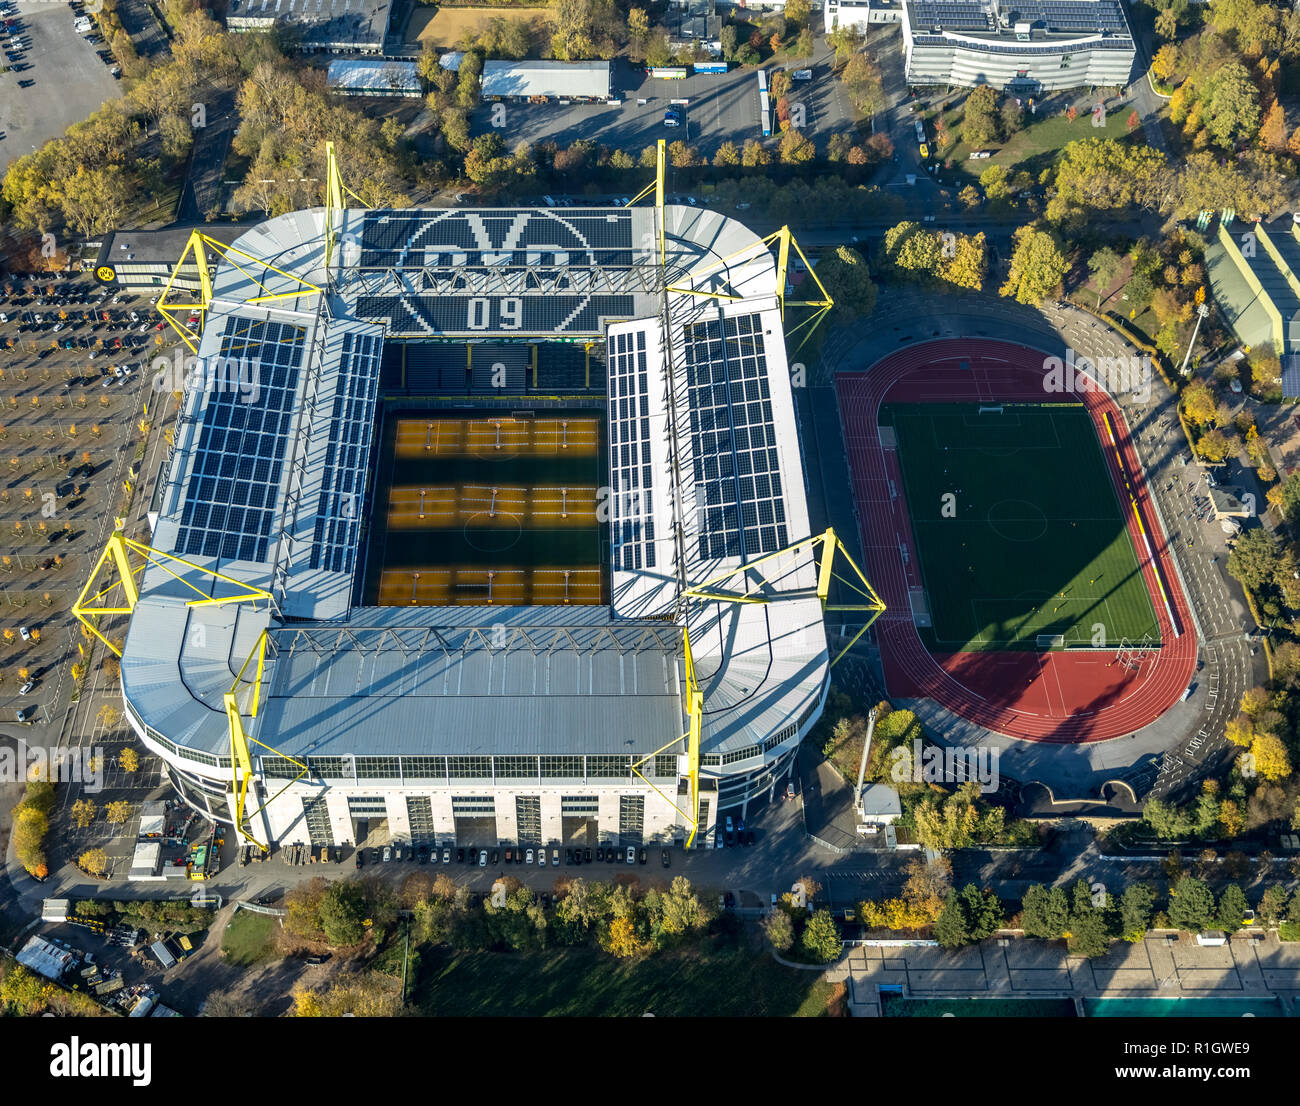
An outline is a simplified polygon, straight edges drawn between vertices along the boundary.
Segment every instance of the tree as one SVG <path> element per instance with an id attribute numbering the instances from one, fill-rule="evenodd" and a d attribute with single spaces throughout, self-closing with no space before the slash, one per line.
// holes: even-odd
<path id="1" fill-rule="evenodd" d="M 626 917 L 616 917 L 610 922 L 606 944 L 607 950 L 617 958 L 632 958 L 644 954 L 646 948 L 638 939 L 633 921 Z"/>
<path id="2" fill-rule="evenodd" d="M 1107 246 L 1095 250 L 1088 259 L 1088 267 L 1092 275 L 1095 288 L 1097 292 L 1097 305 L 1100 309 L 1104 292 L 1109 288 L 1123 266 L 1123 259 L 1116 251 Z"/>
<path id="3" fill-rule="evenodd" d="M 1275 925 L 1286 914 L 1287 894 L 1286 888 L 1276 883 L 1266 888 L 1260 899 L 1257 912 L 1265 924 L 1271 926 Z"/>
<path id="4" fill-rule="evenodd" d="M 743 147 L 742 154 L 742 165 L 747 168 L 765 166 L 771 164 L 771 154 L 757 139 L 747 139 Z"/>
<path id="5" fill-rule="evenodd" d="M 99 878 L 106 878 L 108 873 L 107 857 L 104 849 L 96 847 L 84 852 L 78 857 L 77 864 L 81 870 L 92 876 Z"/>
<path id="6" fill-rule="evenodd" d="M 130 819 L 132 811 L 132 804 L 125 800 L 110 801 L 105 807 L 105 818 L 111 825 L 123 824 Z"/>
<path id="7" fill-rule="evenodd" d="M 1215 913 L 1215 898 L 1204 882 L 1191 876 L 1183 876 L 1171 890 L 1168 914 L 1171 924 L 1176 928 L 1193 933 L 1203 931 L 1210 925 Z"/>
<path id="8" fill-rule="evenodd" d="M 127 746 L 122 751 L 119 756 L 119 763 L 124 772 L 133 773 L 139 769 L 139 758 L 134 748 Z"/>
<path id="9" fill-rule="evenodd" d="M 785 17 L 788 21 L 801 27 L 806 27 L 812 9 L 811 0 L 788 0 L 783 10 Z"/>
<path id="10" fill-rule="evenodd" d="M 1172 79 L 1177 61 L 1177 49 L 1172 43 L 1166 43 L 1157 51 L 1152 60 L 1151 71 L 1158 81 L 1167 82 Z"/>
<path id="11" fill-rule="evenodd" d="M 1057 887 L 1048 888 L 1040 884 L 1036 884 L 1027 889 L 1022 901 L 1021 926 L 1028 936 L 1047 939 L 1058 939 L 1064 935 L 1070 920 L 1069 902 L 1064 889 Z"/>
<path id="12" fill-rule="evenodd" d="M 1224 433 L 1216 428 L 1210 430 L 1199 438 L 1196 443 L 1196 451 L 1200 456 L 1213 463 L 1218 463 L 1224 461 L 1232 451 L 1232 446 Z"/>
<path id="13" fill-rule="evenodd" d="M 712 164 L 719 167 L 732 167 L 740 165 L 741 158 L 740 151 L 734 142 L 727 140 L 721 144 Z"/>
<path id="14" fill-rule="evenodd" d="M 98 811 L 97 805 L 94 801 L 87 799 L 80 799 L 73 803 L 71 811 L 74 823 L 79 829 L 85 829 L 92 824 Z"/>
<path id="15" fill-rule="evenodd" d="M 871 314 L 877 298 L 877 287 L 871 279 L 866 261 L 858 251 L 842 244 L 831 254 L 824 257 L 817 267 L 816 274 L 834 302 L 833 318 L 838 322 L 849 322 L 857 318 Z"/>
<path id="16" fill-rule="evenodd" d="M 1246 897 L 1240 886 L 1234 883 L 1226 886 L 1219 898 L 1215 922 L 1216 927 L 1230 934 L 1242 927 L 1245 913 L 1249 907 Z"/>
<path id="17" fill-rule="evenodd" d="M 330 883 L 320 898 L 318 909 L 319 923 L 326 939 L 332 946 L 349 946 L 360 942 L 364 932 L 363 922 L 367 913 L 366 897 L 361 885 L 357 881 L 348 880 Z"/>
<path id="18" fill-rule="evenodd" d="M 1168 7 L 1161 10 L 1158 14 L 1155 21 L 1155 30 L 1157 34 L 1166 39 L 1171 39 L 1175 36 L 1177 29 L 1178 17 L 1173 7 Z M 1166 44 L 1161 51 L 1174 49 L 1170 44 Z M 1157 77 L 1161 77 L 1161 73 L 1157 73 Z M 1156 69 L 1153 61 L 1153 71 Z"/>
<path id="19" fill-rule="evenodd" d="M 1018 303 L 1037 305 L 1057 290 L 1069 266 L 1054 237 L 1046 231 L 1039 230 L 1032 226 L 1018 228 L 1013 236 L 1014 248 L 1008 278 L 1000 291 L 1001 296 L 1014 297 Z"/>
<path id="20" fill-rule="evenodd" d="M 1219 68 L 1202 88 L 1199 103 L 1205 128 L 1221 147 L 1230 148 L 1238 141 L 1254 135 L 1259 125 L 1260 117 L 1259 91 L 1245 66 L 1237 61 L 1231 61 Z"/>
<path id="21" fill-rule="evenodd" d="M 996 139 L 999 133 L 999 129 L 996 114 L 996 94 L 990 85 L 980 85 L 971 90 L 965 101 L 963 119 L 962 136 L 967 145 L 974 147 L 982 146 Z"/>
<path id="22" fill-rule="evenodd" d="M 884 99 L 883 85 L 880 70 L 865 54 L 852 53 L 840 74 L 840 79 L 850 103 L 860 116 L 869 116 L 880 110 Z"/>
<path id="23" fill-rule="evenodd" d="M 1277 782 L 1290 776 L 1293 771 L 1286 746 L 1278 736 L 1266 733 L 1256 733 L 1249 748 L 1255 770 L 1260 777 L 1271 782 Z"/>
<path id="24" fill-rule="evenodd" d="M 1260 144 L 1267 150 L 1276 153 L 1283 153 L 1287 152 L 1288 128 L 1285 111 L 1280 101 L 1275 101 L 1265 113 L 1259 129 Z"/>
<path id="25" fill-rule="evenodd" d="M 816 154 L 815 148 L 812 142 L 801 134 L 797 129 L 791 127 L 783 133 L 779 148 L 779 157 L 782 164 L 802 164 L 812 161 Z"/>
<path id="26" fill-rule="evenodd" d="M 121 724 L 122 716 L 121 710 L 112 704 L 104 704 L 97 713 L 97 720 L 104 729 L 115 729 Z"/>
<path id="27" fill-rule="evenodd" d="M 1198 379 L 1191 382 L 1184 391 L 1181 398 L 1183 410 L 1187 418 L 1198 425 L 1213 425 L 1217 418 L 1217 401 L 1207 382 Z"/>
<path id="28" fill-rule="evenodd" d="M 1154 890 L 1146 883 L 1135 883 L 1126 887 L 1120 899 L 1120 918 L 1121 936 L 1130 943 L 1142 940 L 1149 928 L 1155 899 Z"/>
<path id="29" fill-rule="evenodd" d="M 1280 547 L 1276 536 L 1266 529 L 1259 527 L 1242 531 L 1228 557 L 1227 569 L 1230 574 L 1251 590 L 1256 590 L 1273 580 L 1280 554 Z"/>
<path id="30" fill-rule="evenodd" d="M 982 891 L 973 884 L 967 884 L 962 890 L 950 892 L 934 928 L 935 939 L 945 948 L 953 948 L 988 937 L 1001 926 L 1004 917 L 1001 902 L 991 891 Z"/>
<path id="31" fill-rule="evenodd" d="M 800 939 L 801 948 L 805 956 L 814 963 L 828 963 L 839 958 L 843 948 L 843 943 L 837 927 L 829 911 L 820 908 L 809 918 Z"/>
<path id="32" fill-rule="evenodd" d="M 629 9 L 627 16 L 627 26 L 630 50 L 635 54 L 643 54 L 645 45 L 649 35 L 650 27 L 648 16 L 644 8 L 634 7 Z"/>

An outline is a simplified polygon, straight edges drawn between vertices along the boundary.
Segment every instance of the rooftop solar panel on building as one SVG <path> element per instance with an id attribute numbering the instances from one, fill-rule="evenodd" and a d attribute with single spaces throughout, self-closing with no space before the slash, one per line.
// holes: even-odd
<path id="1" fill-rule="evenodd" d="M 305 328 L 282 323 L 231 317 L 226 319 L 219 352 L 222 364 L 243 363 L 237 379 L 255 381 L 256 389 L 218 387 L 209 392 L 181 521 L 176 548 L 181 554 L 264 561 L 304 351 Z"/>
<path id="2" fill-rule="evenodd" d="M 682 354 L 692 401 L 691 418 L 700 556 L 709 559 L 771 552 L 786 546 L 788 536 L 760 315 L 751 314 L 687 326 Z"/>

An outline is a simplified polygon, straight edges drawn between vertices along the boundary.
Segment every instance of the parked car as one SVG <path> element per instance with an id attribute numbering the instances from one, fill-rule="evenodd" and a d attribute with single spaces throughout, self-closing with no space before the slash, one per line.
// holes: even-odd
<path id="1" fill-rule="evenodd" d="M 509 864 L 513 862 L 513 848 L 511 847 L 505 849 L 505 863 Z"/>
<path id="2" fill-rule="evenodd" d="M 491 864 L 496 865 L 499 863 L 499 852 L 496 848 L 491 851 L 490 860 Z"/>
<path id="3" fill-rule="evenodd" d="M 35 682 L 33 679 L 29 679 L 19 687 L 19 695 L 25 695 L 32 691 L 35 686 Z"/>
<path id="4" fill-rule="evenodd" d="M 668 848 L 664 848 L 661 852 L 662 867 L 667 868 L 671 868 L 671 860 L 670 851 Z"/>
<path id="5" fill-rule="evenodd" d="M 630 865 L 636 863 L 636 851 L 635 847 L 629 845 L 626 849 L 626 863 Z"/>
<path id="6" fill-rule="evenodd" d="M 456 850 L 456 859 L 457 863 L 464 863 L 466 854 L 465 848 L 461 847 Z"/>
<path id="7" fill-rule="evenodd" d="M 573 851 L 571 847 L 565 849 L 565 865 L 572 865 L 573 861 Z"/>
<path id="8" fill-rule="evenodd" d="M 28 627 L 24 626 L 20 626 L 19 631 L 21 639 L 25 642 L 29 642 L 33 639 L 31 633 Z"/>
<path id="9" fill-rule="evenodd" d="M 537 851 L 537 861 L 539 866 L 546 866 L 546 850 L 540 847 Z"/>
<path id="10" fill-rule="evenodd" d="M 382 854 L 382 860 L 385 864 L 391 862 L 392 858 L 392 848 L 389 846 L 384 846 Z"/>
<path id="11" fill-rule="evenodd" d="M 592 851 L 589 847 L 584 850 L 583 860 L 587 863 L 592 863 Z"/>
<path id="12" fill-rule="evenodd" d="M 648 856 L 648 852 L 645 847 L 641 847 L 638 851 L 637 857 L 639 864 L 644 865 L 647 863 Z"/>
<path id="13" fill-rule="evenodd" d="M 530 848 L 526 850 L 525 857 L 525 862 L 530 865 L 534 863 L 534 850 Z"/>
<path id="14" fill-rule="evenodd" d="M 427 864 L 429 857 L 429 847 L 421 845 L 417 851 L 417 860 L 419 864 Z"/>
<path id="15" fill-rule="evenodd" d="M 377 865 L 380 861 L 380 851 L 377 847 L 370 849 L 370 862 Z"/>
<path id="16" fill-rule="evenodd" d="M 451 863 L 451 851 L 449 847 L 444 847 L 442 854 L 442 863 L 445 865 Z"/>
<path id="17" fill-rule="evenodd" d="M 480 850 L 478 856 L 478 866 L 482 868 L 487 866 L 488 860 L 488 854 L 487 850 Z"/>
<path id="18" fill-rule="evenodd" d="M 359 869 L 364 866 L 364 850 L 359 848 L 356 850 L 355 861 L 355 867 Z"/>
<path id="19" fill-rule="evenodd" d="M 793 800 L 795 797 L 795 788 L 793 782 L 788 782 L 785 789 L 784 798 L 787 800 Z"/>
<path id="20" fill-rule="evenodd" d="M 595 855 L 597 862 L 604 862 L 605 856 L 605 851 L 603 847 L 597 847 Z"/>
<path id="21" fill-rule="evenodd" d="M 552 866 L 559 866 L 560 860 L 560 856 L 558 848 L 552 849 L 551 860 Z"/>

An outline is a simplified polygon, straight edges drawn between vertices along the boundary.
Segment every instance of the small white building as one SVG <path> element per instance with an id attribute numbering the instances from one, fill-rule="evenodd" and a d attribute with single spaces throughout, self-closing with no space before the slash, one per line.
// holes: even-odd
<path id="1" fill-rule="evenodd" d="M 858 812 L 862 825 L 873 828 L 883 827 L 891 824 L 901 816 L 901 802 L 897 791 L 885 784 L 873 783 L 864 787 L 860 797 Z"/>
<path id="2" fill-rule="evenodd" d="M 825 32 L 829 34 L 842 27 L 865 31 L 869 26 L 903 22 L 902 0 L 827 0 L 824 11 Z"/>

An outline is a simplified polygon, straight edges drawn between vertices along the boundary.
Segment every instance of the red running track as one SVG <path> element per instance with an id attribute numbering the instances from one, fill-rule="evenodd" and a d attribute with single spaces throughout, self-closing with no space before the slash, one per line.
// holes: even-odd
<path id="1" fill-rule="evenodd" d="M 863 373 L 838 373 L 836 383 L 868 576 L 889 608 L 875 625 L 888 693 L 902 698 L 929 698 L 964 718 L 997 733 L 1042 742 L 1079 743 L 1125 736 L 1154 721 L 1179 699 L 1195 672 L 1197 645 L 1189 610 L 1123 416 L 1108 395 L 1099 391 L 1053 396 L 1043 392 L 1043 353 L 1004 341 L 961 339 L 922 343 L 888 356 Z M 1145 528 L 1155 551 L 1178 624 L 1178 637 L 1161 598 L 1154 570 L 1130 509 L 1125 512 L 1160 626 L 1162 646 L 1132 670 L 1115 663 L 1114 651 L 974 652 L 931 655 L 921 642 L 911 614 L 908 588 L 922 586 L 897 452 L 882 448 L 877 427 L 880 407 L 886 402 L 1042 402 L 1056 398 L 1081 400 L 1092 418 L 1122 504 L 1123 481 L 1102 415 L 1111 413 Z"/>

